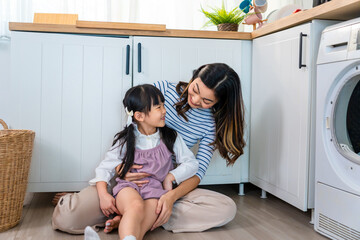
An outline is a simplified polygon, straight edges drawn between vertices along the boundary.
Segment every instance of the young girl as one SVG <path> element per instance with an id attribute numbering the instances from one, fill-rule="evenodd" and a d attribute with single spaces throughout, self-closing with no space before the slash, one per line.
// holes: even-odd
<path id="1" fill-rule="evenodd" d="M 198 163 L 192 153 L 187 147 L 184 141 L 176 131 L 165 126 L 165 117 L 166 111 L 164 105 L 165 99 L 160 90 L 153 86 L 148 84 L 144 84 L 132 88 L 128 90 L 123 101 L 124 106 L 128 115 L 128 120 L 127 125 L 124 130 L 116 134 L 113 142 L 113 146 L 107 153 L 105 158 L 96 169 L 96 178 L 90 181 L 90 183 L 96 183 L 100 200 L 100 206 L 106 216 L 114 212 L 120 214 L 119 235 L 121 239 L 142 239 L 146 232 L 150 230 L 158 216 L 155 212 L 158 200 L 162 195 L 171 190 L 173 182 L 179 184 L 183 181 L 195 175 L 198 169 Z M 113 197 L 106 192 L 102 192 L 101 184 L 106 184 L 109 180 L 109 172 L 114 171 L 115 167 L 120 164 L 119 178 L 116 178 L 117 184 L 113 189 Z M 148 177 L 141 179 L 144 183 L 139 185 L 123 179 L 129 171 L 136 173 L 147 173 Z M 106 210 L 107 202 L 113 200 L 114 196 L 116 208 L 111 211 Z M 175 155 L 177 164 L 181 164 L 173 170 L 172 156 Z M 131 168 L 135 164 L 143 167 L 136 169 Z"/>

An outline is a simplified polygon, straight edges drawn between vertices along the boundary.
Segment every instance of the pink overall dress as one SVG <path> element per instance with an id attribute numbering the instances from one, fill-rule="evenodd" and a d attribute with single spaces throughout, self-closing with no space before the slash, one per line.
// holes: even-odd
<path id="1" fill-rule="evenodd" d="M 113 189 L 113 196 L 115 197 L 123 188 L 128 187 L 133 188 L 138 191 L 143 200 L 153 198 L 159 199 L 159 198 L 168 191 L 163 189 L 162 183 L 169 172 L 169 171 L 173 169 L 172 156 L 171 152 L 167 148 L 163 141 L 160 141 L 159 145 L 154 148 L 145 150 L 137 149 L 135 150 L 134 159 L 134 164 L 140 165 L 144 166 L 140 169 L 131 169 L 131 172 L 135 173 L 138 172 L 143 172 L 148 173 L 152 175 L 141 180 L 149 180 L 149 182 L 141 187 L 138 187 L 135 183 L 131 182 L 118 178 L 116 178 L 117 184 Z"/>

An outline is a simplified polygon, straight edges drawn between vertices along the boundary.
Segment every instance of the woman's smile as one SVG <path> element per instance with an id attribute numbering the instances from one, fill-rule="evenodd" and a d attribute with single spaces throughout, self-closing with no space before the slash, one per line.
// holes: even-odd
<path id="1" fill-rule="evenodd" d="M 192 98 L 189 94 L 189 101 L 191 104 L 190 105 L 197 107 L 201 106 L 199 104 L 195 104 L 192 100 Z"/>

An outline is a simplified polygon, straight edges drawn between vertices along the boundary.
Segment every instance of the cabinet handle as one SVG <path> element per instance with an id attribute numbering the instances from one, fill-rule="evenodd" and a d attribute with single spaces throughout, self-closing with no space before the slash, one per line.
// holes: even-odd
<path id="1" fill-rule="evenodd" d="M 127 45 L 126 50 L 126 75 L 129 75 L 130 65 L 130 45 Z"/>
<path id="2" fill-rule="evenodd" d="M 302 51 L 303 43 L 302 45 L 303 39 L 303 37 L 307 37 L 307 34 L 303 34 L 301 31 L 300 35 L 299 50 L 299 69 L 303 68 L 301 67 L 306 67 L 306 64 L 302 64 Z"/>
<path id="3" fill-rule="evenodd" d="M 142 71 L 141 66 L 141 43 L 138 43 L 138 72 L 140 73 Z"/>

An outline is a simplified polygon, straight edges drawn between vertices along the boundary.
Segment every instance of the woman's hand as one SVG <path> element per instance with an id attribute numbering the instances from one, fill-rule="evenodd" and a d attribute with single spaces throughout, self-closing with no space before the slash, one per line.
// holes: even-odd
<path id="1" fill-rule="evenodd" d="M 151 231 L 164 224 L 168 221 L 171 215 L 174 202 L 177 200 L 174 198 L 173 191 L 170 191 L 165 194 L 161 196 L 158 202 L 156 210 L 156 214 L 160 214 L 159 215 L 157 219 L 153 225 L 151 229 Z"/>
<path id="2" fill-rule="evenodd" d="M 125 176 L 124 180 L 129 181 L 134 183 L 140 187 L 149 182 L 149 180 L 140 180 L 142 179 L 151 176 L 151 174 L 145 173 L 131 173 L 130 170 L 133 169 L 140 169 L 144 166 L 140 165 L 136 165 L 134 164 L 129 170 Z M 121 169 L 123 164 L 121 164 L 116 167 L 116 171 L 119 175 L 120 174 L 122 169 Z"/>
<path id="3" fill-rule="evenodd" d="M 116 213 L 119 215 L 120 213 L 116 207 L 115 200 L 115 198 L 111 195 L 108 193 L 104 193 L 106 194 L 101 195 L 100 200 L 100 207 L 102 211 L 105 216 L 109 217 L 111 214 Z"/>
<path id="4" fill-rule="evenodd" d="M 163 182 L 163 187 L 164 189 L 169 191 L 173 189 L 173 185 L 172 183 L 175 179 L 174 175 L 170 173 L 168 173 Z"/>
<path id="5" fill-rule="evenodd" d="M 169 219 L 171 215 L 173 206 L 176 200 L 182 197 L 197 187 L 197 186 L 200 182 L 200 178 L 196 176 L 194 176 L 190 178 L 181 183 L 178 187 L 168 192 L 162 196 L 161 197 L 158 202 L 156 210 L 156 214 L 160 214 L 150 230 L 152 230 L 166 223 Z"/>

